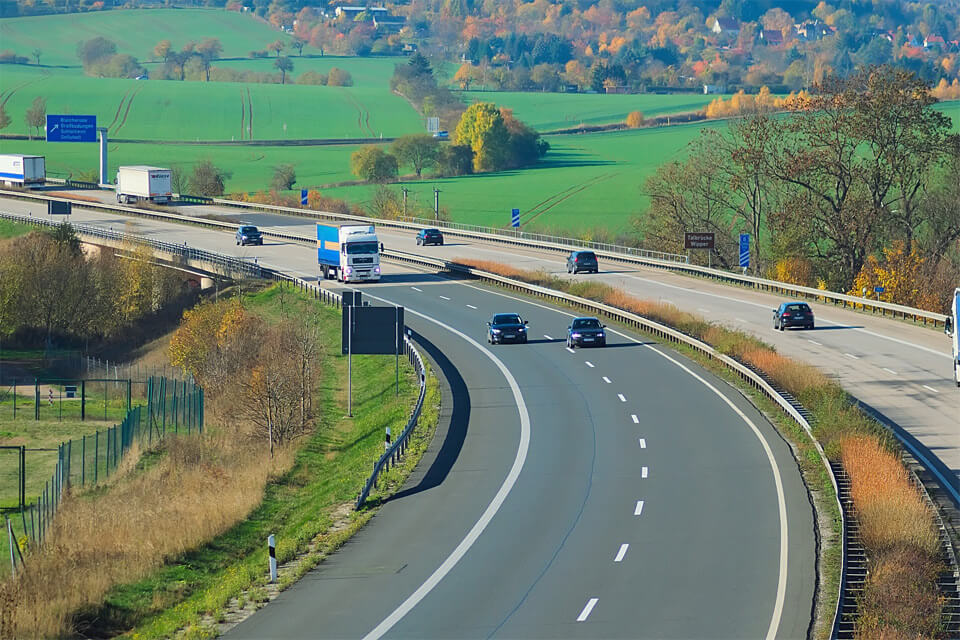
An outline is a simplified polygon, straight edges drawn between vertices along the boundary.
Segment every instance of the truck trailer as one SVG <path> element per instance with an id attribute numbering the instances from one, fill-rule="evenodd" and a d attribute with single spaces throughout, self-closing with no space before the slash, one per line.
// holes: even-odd
<path id="1" fill-rule="evenodd" d="M 0 159 L 0 181 L 9 185 L 22 186 L 26 184 L 44 184 L 46 180 L 45 173 L 45 156 L 14 154 L 1 154 Z"/>
<path id="2" fill-rule="evenodd" d="M 956 288 L 952 300 L 950 315 L 947 320 L 945 331 L 952 340 L 952 359 L 955 383 L 960 389 L 960 331 L 958 325 L 960 321 L 960 288 Z"/>
<path id="3" fill-rule="evenodd" d="M 167 203 L 172 198 L 171 183 L 171 169 L 147 166 L 120 166 L 118 170 L 116 183 L 116 195 L 118 203 L 129 203 L 144 200 L 160 203 Z"/>
<path id="4" fill-rule="evenodd" d="M 333 277 L 342 282 L 379 282 L 381 274 L 379 250 L 379 242 L 373 225 L 329 225 L 317 223 L 317 232 L 319 277 L 324 280 Z"/>

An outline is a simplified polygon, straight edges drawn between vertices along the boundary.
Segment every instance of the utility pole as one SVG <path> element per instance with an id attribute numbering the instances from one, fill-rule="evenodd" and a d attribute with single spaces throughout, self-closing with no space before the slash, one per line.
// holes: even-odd
<path id="1" fill-rule="evenodd" d="M 434 203 L 435 217 L 435 221 L 439 222 L 439 195 L 440 191 L 438 188 L 434 187 L 435 202 Z"/>
<path id="2" fill-rule="evenodd" d="M 406 187 L 402 187 L 403 199 L 403 216 L 406 217 L 407 213 L 407 201 L 409 189 Z"/>

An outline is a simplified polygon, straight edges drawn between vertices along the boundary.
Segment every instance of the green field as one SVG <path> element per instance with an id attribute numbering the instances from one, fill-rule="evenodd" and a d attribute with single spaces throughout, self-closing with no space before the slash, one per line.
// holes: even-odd
<path id="1" fill-rule="evenodd" d="M 99 126 L 107 126 L 111 137 L 151 140 L 216 140 L 269 139 L 387 137 L 423 131 L 422 119 L 405 100 L 389 92 L 387 86 L 334 87 L 291 85 L 192 82 L 91 78 L 62 71 L 41 73 L 34 67 L 3 67 L 0 89 L 5 91 L 6 109 L 12 120 L 5 133 L 28 133 L 23 115 L 37 95 L 47 98 L 47 113 L 96 114 Z M 343 67 L 350 71 L 350 65 L 342 61 Z"/>
<path id="2" fill-rule="evenodd" d="M 640 111 L 647 117 L 666 114 L 688 112 L 701 109 L 718 96 L 701 94 L 659 95 L 646 94 L 624 95 L 505 92 L 487 92 L 469 91 L 460 93 L 466 102 L 494 102 L 499 106 L 513 109 L 516 117 L 540 131 L 547 131 L 578 126 L 624 122 L 631 111 Z"/>
<path id="3" fill-rule="evenodd" d="M 248 57 L 250 50 L 260 50 L 277 39 L 289 40 L 290 36 L 281 32 L 267 23 L 250 15 L 218 9 L 129 9 L 75 14 L 6 18 L 0 21 L 0 40 L 4 49 L 11 49 L 19 55 L 30 57 L 35 48 L 43 51 L 40 61 L 42 65 L 79 66 L 76 50 L 78 42 L 101 36 L 116 42 L 120 53 L 129 53 L 144 62 L 151 60 L 153 47 L 161 39 L 170 39 L 176 50 L 191 40 L 198 42 L 207 37 L 218 37 L 223 44 L 223 57 Z M 310 47 L 304 49 L 304 53 L 315 53 Z"/>
<path id="4" fill-rule="evenodd" d="M 328 73 L 331 68 L 336 67 L 349 71 L 354 83 L 353 88 L 368 88 L 389 91 L 389 82 L 396 64 L 405 64 L 408 59 L 403 57 L 386 57 L 318 56 L 300 57 L 290 52 L 290 59 L 294 65 L 292 75 L 295 77 L 306 71 Z M 277 73 L 273 66 L 275 58 L 264 59 L 220 60 L 215 62 L 214 66 L 219 67 L 262 72 Z"/>

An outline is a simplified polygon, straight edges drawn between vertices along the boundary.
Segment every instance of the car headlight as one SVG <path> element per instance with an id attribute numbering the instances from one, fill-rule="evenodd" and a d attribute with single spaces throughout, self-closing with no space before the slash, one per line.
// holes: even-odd
<path id="1" fill-rule="evenodd" d="M 604 338 L 605 336 L 604 332 L 600 332 L 596 335 L 601 338 Z"/>
<path id="2" fill-rule="evenodd" d="M 496 333 L 501 333 L 501 330 L 496 328 L 492 328 L 494 329 L 491 329 L 492 333 L 498 334 Z"/>
<path id="3" fill-rule="evenodd" d="M 571 337 L 576 338 L 580 338 L 581 336 L 581 334 L 579 333 L 573 333 L 572 332 Z"/>
<path id="4" fill-rule="evenodd" d="M 379 266 L 377 266 L 374 268 L 374 272 L 377 274 L 381 273 L 381 270 Z"/>
<path id="5" fill-rule="evenodd" d="M 520 332 L 522 332 L 526 331 L 526 329 L 525 327 L 521 327 L 517 330 Z"/>

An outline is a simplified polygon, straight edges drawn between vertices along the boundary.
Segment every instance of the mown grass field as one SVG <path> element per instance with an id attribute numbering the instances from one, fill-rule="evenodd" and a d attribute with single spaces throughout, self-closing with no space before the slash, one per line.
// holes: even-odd
<path id="1" fill-rule="evenodd" d="M 424 131 L 422 119 L 405 100 L 390 93 L 386 82 L 380 87 L 369 85 L 347 88 L 322 86 L 192 82 L 91 78 L 75 73 L 52 73 L 28 66 L 8 66 L 0 77 L 0 91 L 7 91 L 1 100 L 13 120 L 4 133 L 29 134 L 23 115 L 38 95 L 47 100 L 47 113 L 95 114 L 99 126 L 109 127 L 109 137 L 144 140 L 275 140 L 313 138 L 389 137 Z M 353 59 L 339 59 L 338 64 L 349 71 Z"/>
<path id="2" fill-rule="evenodd" d="M 289 42 L 291 37 L 252 15 L 217 9 L 185 9 L 149 9 L 115 10 L 75 14 L 6 18 L 0 21 L 0 37 L 4 49 L 11 49 L 19 55 L 30 57 L 33 50 L 38 48 L 43 51 L 40 61 L 42 65 L 65 66 L 80 66 L 75 50 L 78 42 L 101 36 L 117 43 L 118 52 L 133 55 L 143 62 L 151 61 L 154 44 L 163 39 L 170 39 L 176 50 L 191 40 L 198 42 L 207 37 L 218 37 L 223 44 L 223 57 L 247 57 L 251 50 L 260 50 L 279 38 Z M 312 48 L 306 47 L 304 53 L 315 53 Z"/>
<path id="3" fill-rule="evenodd" d="M 696 111 L 701 109 L 718 96 L 701 94 L 657 95 L 644 94 L 632 95 L 572 94 L 558 93 L 467 91 L 460 93 L 465 102 L 494 102 L 500 106 L 513 109 L 516 117 L 540 131 L 546 131 L 579 126 L 624 122 L 631 111 L 640 111 L 647 117 L 668 114 Z"/>

